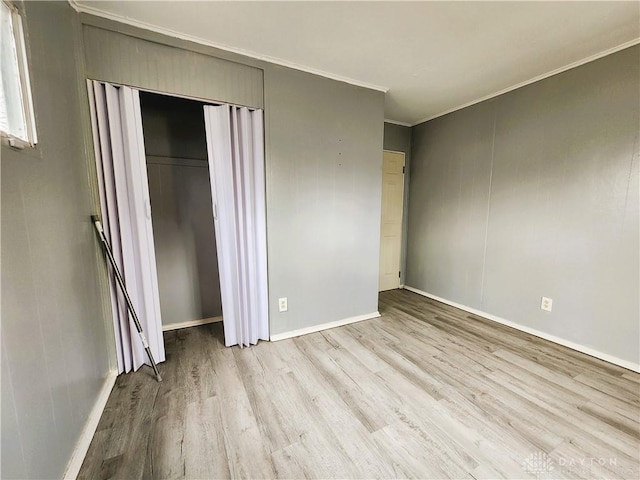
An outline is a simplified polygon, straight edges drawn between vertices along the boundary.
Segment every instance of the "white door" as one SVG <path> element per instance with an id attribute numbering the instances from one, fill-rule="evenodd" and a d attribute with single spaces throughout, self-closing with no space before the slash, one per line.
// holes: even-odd
<path id="1" fill-rule="evenodd" d="M 155 360 L 160 363 L 165 360 L 155 254 L 141 111 L 138 90 L 123 86 L 117 87 L 111 84 L 88 80 L 88 86 L 100 199 L 105 235 L 112 247 L 116 262 L 124 277 L 125 283 Z M 143 343 L 129 315 L 125 301 L 115 283 L 111 281 L 111 295 L 118 368 L 119 373 L 134 371 L 147 361 Z"/>
<path id="2" fill-rule="evenodd" d="M 404 175 L 405 153 L 383 151 L 383 170 L 382 193 L 380 257 L 379 291 L 389 290 L 399 288 L 400 284 L 400 269 L 402 233 Z"/>
<path id="3" fill-rule="evenodd" d="M 204 109 L 208 156 L 209 161 L 217 252 L 218 256 L 225 342 L 226 346 L 238 345 L 242 347 L 257 344 L 260 339 L 269 340 L 267 267 L 263 119 L 263 111 L 227 105 L 217 106 L 205 105 Z"/>

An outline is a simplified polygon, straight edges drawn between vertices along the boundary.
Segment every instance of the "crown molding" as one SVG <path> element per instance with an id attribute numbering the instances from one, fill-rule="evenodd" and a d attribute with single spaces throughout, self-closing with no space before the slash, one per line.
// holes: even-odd
<path id="1" fill-rule="evenodd" d="M 182 33 L 169 29 L 101 10 L 84 3 L 80 4 L 75 0 L 67 0 L 75 12 L 89 14 L 135 27 L 182 40 L 214 48 L 246 57 L 308 73 L 355 86 L 377 91 L 384 93 L 388 92 L 389 88 L 361 81 L 347 77 L 327 72 L 293 62 L 288 61 L 266 55 L 262 55 L 251 51 L 211 41 L 198 37 Z"/>
<path id="2" fill-rule="evenodd" d="M 356 86 L 385 93 L 389 92 L 389 88 L 365 82 L 287 61 L 266 55 L 262 55 L 243 49 L 207 40 L 119 15 L 109 13 L 93 7 L 85 3 L 80 4 L 75 0 L 67 0 L 71 7 L 78 12 L 93 15 L 142 29 L 232 53 L 257 60 L 293 69 Z M 492 93 L 424 118 L 414 122 L 403 122 L 385 118 L 385 122 L 402 126 L 413 127 L 423 123 L 485 101 L 583 65 L 633 46 L 640 44 L 640 37 L 561 67 Z"/>
<path id="3" fill-rule="evenodd" d="M 420 120 L 410 125 L 412 127 L 448 114 L 496 97 L 525 86 L 545 79 L 583 65 L 633 46 L 640 44 L 640 37 L 632 40 L 606 50 L 600 52 L 559 68 L 537 76 L 525 81 L 471 101 L 439 113 Z"/>
<path id="4" fill-rule="evenodd" d="M 410 123 L 399 121 L 394 120 L 385 118 L 384 121 L 386 123 L 402 126 L 407 127 L 411 127 L 414 126 Z"/>

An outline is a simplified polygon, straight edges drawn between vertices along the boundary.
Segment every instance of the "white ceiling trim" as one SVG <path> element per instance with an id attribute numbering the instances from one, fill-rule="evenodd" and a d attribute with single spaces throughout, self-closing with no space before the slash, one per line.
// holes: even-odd
<path id="1" fill-rule="evenodd" d="M 160 34 L 237 54 L 289 68 L 349 84 L 356 86 L 387 93 L 389 88 L 330 73 L 295 63 L 286 61 L 266 55 L 262 55 L 246 50 L 214 42 L 197 37 L 185 34 L 169 29 L 119 15 L 103 11 L 87 5 L 88 4 L 79 4 L 74 0 L 68 0 L 69 3 L 77 12 L 90 14 Z"/>
<path id="2" fill-rule="evenodd" d="M 640 37 L 590 56 L 546 73 L 542 74 L 520 83 L 461 105 L 455 107 L 407 125 L 412 127 L 445 115 L 496 97 L 525 86 L 580 66 L 606 56 L 636 45 L 640 44 Z M 397 122 L 387 121 L 390 123 L 402 123 Z"/>
<path id="3" fill-rule="evenodd" d="M 386 123 L 394 124 L 396 125 L 408 127 L 412 127 L 413 125 L 409 123 L 405 122 L 398 121 L 390 119 L 385 118 L 384 121 Z"/>

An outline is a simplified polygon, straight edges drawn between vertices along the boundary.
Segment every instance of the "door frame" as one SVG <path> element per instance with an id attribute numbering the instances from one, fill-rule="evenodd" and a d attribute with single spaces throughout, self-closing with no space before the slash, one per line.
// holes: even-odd
<path id="1" fill-rule="evenodd" d="M 407 160 L 407 152 L 383 148 L 383 169 L 384 167 L 384 152 L 403 155 L 403 189 L 401 215 L 400 246 L 399 261 L 398 260 L 399 270 L 399 287 L 400 289 L 404 288 L 404 281 L 405 267 L 403 259 L 406 248 L 406 230 L 405 226 L 408 195 L 408 181 Z M 382 204 L 381 202 L 380 223 L 382 230 Z M 382 243 L 380 243 L 380 252 L 382 249 Z M 378 285 L 378 290 L 380 293 L 380 285 Z M 378 275 L 380 276 L 380 264 Z M 384 175 L 384 170 L 381 174 Z"/>

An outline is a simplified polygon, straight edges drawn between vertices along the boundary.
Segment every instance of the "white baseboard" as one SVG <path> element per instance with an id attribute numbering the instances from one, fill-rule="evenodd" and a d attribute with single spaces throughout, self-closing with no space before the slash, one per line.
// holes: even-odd
<path id="1" fill-rule="evenodd" d="M 91 442 L 96 431 L 98 424 L 116 380 L 118 374 L 115 370 L 108 373 L 98 396 L 81 433 L 72 455 L 67 465 L 63 478 L 66 479 L 76 479 L 89 448 Z"/>
<path id="2" fill-rule="evenodd" d="M 405 289 L 426 297 L 496 322 L 538 337 L 564 346 L 630 370 L 640 373 L 640 365 L 599 351 L 592 348 L 528 327 L 516 323 L 488 313 L 445 299 L 410 286 L 404 286 Z"/>
<path id="3" fill-rule="evenodd" d="M 202 319 L 182 322 L 163 325 L 162 330 L 165 331 L 169 331 L 177 329 L 186 328 L 196 326 L 223 321 L 223 317 L 220 316 Z"/>
<path id="4" fill-rule="evenodd" d="M 377 311 L 367 314 L 365 314 L 344 319 L 295 330 L 274 335 L 270 335 L 270 341 L 277 341 L 300 336 L 350 324 L 366 320 L 380 317 L 380 313 Z"/>

